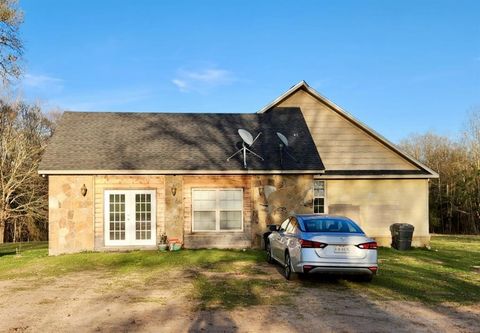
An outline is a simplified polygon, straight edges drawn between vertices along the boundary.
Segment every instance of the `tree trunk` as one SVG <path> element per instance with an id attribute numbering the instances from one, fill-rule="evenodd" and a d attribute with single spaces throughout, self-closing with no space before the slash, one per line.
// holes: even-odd
<path id="1" fill-rule="evenodd" d="M 5 225 L 2 223 L 0 223 L 0 244 L 3 244 L 4 242 L 4 237 Z"/>
<path id="2" fill-rule="evenodd" d="M 16 243 L 17 241 L 17 221 L 15 218 L 14 222 L 13 231 L 13 243 Z"/>

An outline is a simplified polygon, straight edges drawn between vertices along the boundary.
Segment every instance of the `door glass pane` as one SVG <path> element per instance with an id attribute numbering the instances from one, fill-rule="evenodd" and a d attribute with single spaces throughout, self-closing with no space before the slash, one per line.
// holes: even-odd
<path id="1" fill-rule="evenodd" d="M 110 240 L 125 240 L 125 194 L 111 194 L 109 197 L 110 212 L 109 217 L 110 218 L 109 223 L 110 228 L 109 233 Z"/>
<path id="2" fill-rule="evenodd" d="M 220 214 L 220 229 L 223 230 L 240 230 L 242 227 L 242 220 L 241 211 L 221 211 Z"/>
<path id="3" fill-rule="evenodd" d="M 135 194 L 135 205 L 136 209 L 135 216 L 136 219 L 135 224 L 135 236 L 137 240 L 147 240 L 151 239 L 152 220 L 151 219 L 151 194 Z"/>

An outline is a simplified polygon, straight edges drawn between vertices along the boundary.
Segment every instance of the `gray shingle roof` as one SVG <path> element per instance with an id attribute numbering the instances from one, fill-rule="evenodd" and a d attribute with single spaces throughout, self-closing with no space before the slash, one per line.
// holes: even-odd
<path id="1" fill-rule="evenodd" d="M 161 170 L 170 171 L 181 170 L 192 171 L 199 170 L 218 171 L 243 170 L 243 160 L 239 154 L 228 162 L 225 160 L 240 147 L 241 140 L 237 132 L 240 127 L 254 134 L 263 133 L 251 149 L 263 157 L 264 162 L 248 154 L 248 169 L 252 171 L 289 170 L 319 171 L 325 169 L 301 112 L 298 108 L 280 108 L 274 112 L 260 114 L 213 114 L 183 113 L 122 113 L 100 112 L 65 112 L 46 150 L 39 168 L 40 171 L 57 170 L 73 171 L 78 170 Z M 275 132 L 281 132 L 288 138 L 292 154 L 297 158 L 296 162 L 284 154 L 283 165 L 280 161 L 279 140 Z"/>

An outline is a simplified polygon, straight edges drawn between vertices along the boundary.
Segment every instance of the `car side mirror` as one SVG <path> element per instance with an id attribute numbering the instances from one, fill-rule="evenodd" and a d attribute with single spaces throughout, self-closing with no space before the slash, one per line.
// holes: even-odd
<path id="1" fill-rule="evenodd" d="M 269 232 L 270 231 L 277 231 L 279 230 L 279 226 L 274 224 L 270 225 L 268 225 Z"/>

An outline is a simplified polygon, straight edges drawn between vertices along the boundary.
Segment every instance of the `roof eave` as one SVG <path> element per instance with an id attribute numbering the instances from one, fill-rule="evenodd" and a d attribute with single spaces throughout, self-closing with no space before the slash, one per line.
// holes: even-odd
<path id="1" fill-rule="evenodd" d="M 52 170 L 45 169 L 37 171 L 41 175 L 173 175 L 246 175 L 269 174 L 321 174 L 325 173 L 325 170 L 247 170 L 173 170 L 94 170 L 96 169 L 88 170 Z"/>

